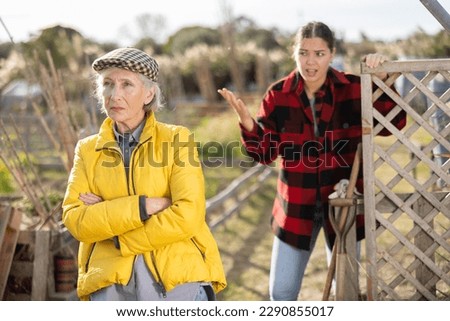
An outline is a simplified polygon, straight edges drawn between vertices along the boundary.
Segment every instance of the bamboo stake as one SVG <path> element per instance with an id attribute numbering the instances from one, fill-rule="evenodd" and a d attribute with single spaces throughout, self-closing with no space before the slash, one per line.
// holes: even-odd
<path id="1" fill-rule="evenodd" d="M 40 75 L 39 80 L 43 89 L 44 97 L 52 113 L 55 117 L 57 124 L 57 131 L 63 148 L 67 156 L 65 168 L 69 171 L 72 166 L 75 146 L 78 138 L 73 128 L 69 115 L 69 109 L 61 79 L 61 75 L 57 71 L 55 67 L 49 51 L 47 51 L 47 58 L 50 66 L 48 71 L 41 62 L 39 65 L 39 71 Z"/>
<path id="2" fill-rule="evenodd" d="M 61 142 L 66 152 L 67 156 L 67 160 L 70 168 L 72 167 L 72 163 L 74 155 L 74 149 L 75 145 L 74 141 L 76 141 L 75 134 L 73 133 L 71 124 L 68 118 L 68 114 L 67 112 L 69 108 L 66 101 L 64 92 L 63 87 L 58 74 L 53 63 L 53 60 L 48 50 L 47 52 L 47 56 L 50 66 L 51 77 L 49 74 L 49 83 L 53 86 L 49 90 L 53 98 L 54 103 L 51 107 L 57 120 L 59 137 L 61 138 Z"/>
<path id="3" fill-rule="evenodd" d="M 5 164 L 7 168 L 13 176 L 18 184 L 20 188 L 27 196 L 34 206 L 36 211 L 38 215 L 41 219 L 47 216 L 45 209 L 42 205 L 31 183 L 26 174 L 26 171 L 21 162 L 20 158 L 14 145 L 10 137 L 5 128 L 3 121 L 0 121 L 0 128 L 3 133 L 2 142 L 5 148 L 3 148 L 7 155 L 2 152 L 0 156 Z"/>
<path id="4" fill-rule="evenodd" d="M 0 157 L 8 170 L 11 174 L 20 188 L 27 198 L 33 205 L 39 219 L 38 223 L 35 226 L 39 226 L 39 230 L 45 226 L 56 229 L 57 225 L 53 218 L 53 216 L 43 205 L 41 198 L 41 196 L 48 209 L 50 209 L 51 206 L 41 181 L 29 157 L 28 153 L 24 148 L 23 142 L 17 129 L 13 121 L 14 132 L 18 139 L 22 148 L 22 152 L 25 154 L 26 160 L 29 165 L 30 171 L 23 165 L 19 155 L 18 148 L 13 143 L 10 135 L 7 131 L 3 121 L 0 120 L 0 129 L 2 136 L 0 141 L 2 142 L 2 153 L 0 153 Z M 30 177 L 29 172 L 33 174 L 35 181 Z M 48 219 L 52 217 L 52 221 Z M 40 197 L 38 192 L 40 192 Z"/>
<path id="5" fill-rule="evenodd" d="M 21 137 L 20 133 L 14 120 L 10 114 L 10 120 L 16 134 L 17 135 L 17 139 L 24 154 L 29 167 L 32 174 L 37 183 L 38 184 L 32 184 L 30 185 L 35 185 L 40 191 L 44 200 L 44 201 L 48 208 L 50 208 L 50 203 L 46 194 L 44 190 L 42 182 L 29 156 L 29 154 L 25 147 L 25 145 Z M 30 182 L 33 182 L 33 179 L 29 179 Z"/>
<path id="6" fill-rule="evenodd" d="M 56 140 L 55 136 L 51 131 L 49 127 L 47 122 L 39 109 L 39 108 L 35 102 L 31 102 L 33 108 L 47 136 L 54 147 L 60 156 L 61 150 L 61 144 Z M 63 163 L 66 170 L 67 171 L 71 170 L 68 166 L 68 164 L 67 160 L 62 157 L 60 157 Z"/>
<path id="7" fill-rule="evenodd" d="M 59 143 L 55 138 L 49 127 L 47 122 L 41 112 L 38 105 L 33 101 L 32 100 L 31 104 L 35 113 L 37 116 L 47 136 L 51 142 L 53 146 L 57 151 L 61 151 L 61 147 Z"/>

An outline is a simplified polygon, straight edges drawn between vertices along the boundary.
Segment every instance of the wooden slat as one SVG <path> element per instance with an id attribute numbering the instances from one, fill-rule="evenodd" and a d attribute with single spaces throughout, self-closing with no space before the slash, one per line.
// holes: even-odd
<path id="1" fill-rule="evenodd" d="M 47 296 L 47 283 L 49 264 L 50 243 L 51 237 L 51 231 L 36 231 L 35 247 L 34 256 L 33 274 L 32 279 L 32 288 L 31 301 L 41 301 L 46 300 Z"/>
<path id="2" fill-rule="evenodd" d="M 435 287 L 438 281 L 439 283 L 440 279 L 438 276 L 434 275 L 433 276 L 424 286 L 428 288 L 432 286 Z M 410 298 L 412 302 L 413 301 L 417 301 L 421 299 L 422 297 L 422 295 L 418 290 L 415 295 Z M 450 265 L 448 264 L 446 265 L 444 265 L 443 269 L 444 273 L 449 273 L 450 269 Z"/>
<path id="3" fill-rule="evenodd" d="M 366 247 L 367 265 L 366 263 L 367 277 L 367 299 L 370 301 L 376 299 L 377 287 L 376 254 L 376 224 L 374 217 L 375 202 L 373 197 L 365 197 L 364 202 Z M 362 133 L 363 155 L 373 155 L 373 108 L 362 108 Z M 363 157 L 364 191 L 365 195 L 375 195 L 373 175 L 374 171 L 372 157 Z M 372 106 L 372 88 L 370 75 L 361 74 L 362 88 L 362 106 Z"/>
<path id="4" fill-rule="evenodd" d="M 249 169 L 243 174 L 231 182 L 229 186 L 221 192 L 213 197 L 209 198 L 206 202 L 207 211 L 212 211 L 218 206 L 224 202 L 227 198 L 234 196 L 235 193 L 237 193 L 238 188 L 248 180 L 258 173 L 263 171 L 267 167 L 263 165 L 259 164 Z"/>
<path id="5" fill-rule="evenodd" d="M 31 261 L 25 261 L 13 260 L 11 267 L 10 275 L 21 279 L 32 276 L 33 270 L 33 262 Z"/>
<path id="6" fill-rule="evenodd" d="M 388 155 L 384 153 L 384 151 L 377 146 L 375 146 L 378 155 L 381 157 L 394 169 L 409 183 L 414 187 L 415 187 L 416 191 L 422 195 L 426 199 L 431 203 L 438 209 L 448 217 L 450 214 L 450 209 L 442 205 L 440 201 L 436 199 L 433 193 L 429 192 L 413 177 L 401 167 Z M 439 172 L 442 172 L 442 175 L 447 176 L 446 181 L 448 180 L 450 186 L 450 176 L 446 173 L 439 169 Z"/>
<path id="7" fill-rule="evenodd" d="M 9 207 L 3 210 L 0 210 L 0 229 L 1 234 L 0 243 L 0 299 L 3 297 L 7 282 L 16 247 L 18 237 L 20 230 L 20 226 L 22 217 L 22 213 L 14 208 Z"/>
<path id="8" fill-rule="evenodd" d="M 420 251 L 424 252 L 433 245 L 434 239 L 427 233 L 425 233 L 423 229 L 419 229 L 419 232 L 414 239 L 414 243 Z M 426 265 L 422 263 L 417 267 L 416 272 L 416 277 L 419 283 L 424 285 L 435 275 Z M 414 210 L 420 218 L 424 219 L 428 215 L 425 215 L 435 207 L 432 206 L 422 198 L 414 205 Z M 432 293 L 436 293 L 436 289 L 434 285 L 425 288 Z M 434 256 L 436 252 L 432 252 L 431 254 L 427 255 L 433 263 L 435 261 Z M 434 222 L 432 221 L 428 223 L 431 230 L 434 230 Z M 415 225 L 420 227 L 422 226 L 415 222 Z"/>
<path id="9" fill-rule="evenodd" d="M 386 72 L 390 73 L 401 72 L 401 73 L 408 72 L 431 71 L 450 70 L 450 59 L 416 59 L 418 60 L 398 61 L 391 61 L 385 62 L 381 65 L 376 68 L 370 68 L 361 63 L 361 74 L 373 74 L 381 72 Z"/>
<path id="10" fill-rule="evenodd" d="M 405 73 L 404 76 L 409 80 L 410 80 L 413 85 L 420 90 L 421 93 L 423 94 L 442 110 L 445 113 L 450 117 L 450 110 L 445 103 L 446 99 L 450 93 L 450 92 L 448 92 L 444 95 L 442 101 L 439 97 L 420 81 L 410 73 Z"/>
<path id="11" fill-rule="evenodd" d="M 419 290 L 426 298 L 430 300 L 434 300 L 435 296 L 419 282 L 416 279 L 410 272 L 403 268 L 403 267 L 396 259 L 391 256 L 390 256 L 388 252 L 384 251 L 381 254 L 385 260 L 386 261 L 390 264 L 396 268 L 396 269 L 404 278 L 406 280 L 415 286 L 415 288 Z"/>
<path id="12" fill-rule="evenodd" d="M 450 134 L 450 126 L 439 131 L 431 125 L 432 116 L 439 109 L 450 117 L 450 107 L 448 103 L 450 96 L 450 89 L 438 96 L 429 87 L 432 80 L 439 75 L 450 81 L 450 59 L 423 60 L 386 62 L 374 69 L 368 68 L 361 64 L 362 78 L 362 109 L 363 147 L 370 151 L 365 153 L 364 165 L 365 171 L 364 203 L 366 207 L 366 241 L 371 242 L 366 248 L 368 275 L 379 285 L 371 293 L 368 285 L 368 296 L 385 299 L 404 300 L 410 293 L 402 293 L 401 283 L 406 282 L 417 290 L 410 297 L 415 300 L 423 298 L 430 300 L 438 300 L 437 291 L 444 286 L 450 287 L 450 277 L 445 262 L 439 262 L 439 266 L 434 261 L 436 253 L 448 260 L 450 252 L 449 229 L 440 234 L 434 228 L 434 221 L 438 218 L 450 219 L 450 200 L 449 193 L 436 194 L 430 191 L 436 182 L 440 178 L 450 185 L 450 161 L 440 167 L 432 158 L 433 149 L 439 144 L 450 150 L 450 143 L 447 138 Z M 373 108 L 373 102 L 384 92 L 398 104 L 388 115 L 382 115 Z M 415 87 L 403 98 L 391 88 L 392 80 L 398 79 L 401 74 Z M 388 129 L 396 140 L 389 146 L 378 146 L 373 140 L 373 136 L 378 134 L 383 128 Z M 412 123 L 400 132 L 391 122 L 400 110 L 404 110 Z M 409 103 L 420 94 L 424 95 L 430 103 L 430 107 L 420 115 Z M 397 172 L 386 184 L 374 175 L 385 163 Z M 423 146 L 417 146 L 412 139 L 420 130 L 424 130 L 433 138 Z M 413 156 L 404 166 L 395 160 L 395 153 L 406 147 Z M 413 172 L 419 163 L 424 164 L 430 169 L 430 175 L 419 182 Z M 409 194 L 399 195 L 392 191 L 404 179 L 415 191 Z M 395 226 L 396 221 L 404 218 L 405 213 L 413 226 L 406 231 Z M 403 249 L 413 254 L 413 260 L 402 260 L 397 258 Z M 384 245 L 378 244 L 378 238 L 382 238 L 388 232 L 395 239 Z M 382 71 L 394 74 L 384 81 L 378 78 L 374 74 Z M 412 74 L 417 71 L 426 71 L 426 76 L 419 79 Z M 378 222 L 382 224 L 373 234 L 374 241 L 370 238 L 374 228 L 371 224 Z M 372 82 L 364 81 L 364 76 L 370 76 Z M 371 95 L 373 84 L 377 87 L 375 94 Z M 438 292 L 446 299 L 449 294 L 445 292 Z M 374 273 L 369 270 L 375 262 Z M 389 276 L 383 275 L 384 271 L 389 271 Z M 384 278 L 391 279 L 388 285 Z M 375 120 L 378 125 L 372 126 Z M 373 156 L 378 155 L 375 161 Z M 379 190 L 376 194 L 375 187 Z"/>
<path id="13" fill-rule="evenodd" d="M 346 255 L 347 261 L 345 264 L 346 269 L 345 272 L 344 297 L 344 300 L 349 301 L 357 301 L 359 296 L 359 284 L 358 269 L 357 248 L 356 225 L 353 223 L 348 233 L 347 234 L 345 242 L 347 254 Z M 353 212 L 354 218 L 357 214 L 357 206 L 353 206 L 348 209 Z M 336 292 L 339 286 L 336 283 Z M 336 300 L 337 298 L 337 291 L 336 293 Z M 338 221 L 340 218 L 338 215 Z"/>
<path id="14" fill-rule="evenodd" d="M 411 137 L 420 127 L 419 123 L 414 122 L 404 133 L 404 137 Z M 420 158 L 415 157 L 410 160 L 410 162 L 405 166 L 405 170 L 408 172 L 412 170 L 420 162 Z M 433 148 L 438 145 L 438 141 L 433 140 L 426 146 L 422 148 L 425 155 L 432 152 Z M 401 144 L 401 141 L 397 140 L 396 142 L 389 147 L 386 151 L 386 153 L 391 154 L 397 150 Z M 402 178 L 400 175 L 396 175 L 387 185 L 389 188 L 393 188 Z M 433 107 L 431 107 L 421 116 L 427 119 L 429 119 L 433 113 Z M 379 159 L 374 162 L 374 167 L 377 168 L 382 165 L 383 159 Z M 450 126 L 448 129 L 443 129 L 445 130 L 441 134 L 447 136 L 450 132 Z M 409 93 L 403 100 L 407 103 L 412 99 L 408 98 L 411 93 Z"/>
<path id="15" fill-rule="evenodd" d="M 416 212 L 411 209 L 411 207 L 407 206 L 397 197 L 395 193 L 387 189 L 381 185 L 380 188 L 382 188 L 384 193 L 389 196 L 390 199 L 400 208 L 418 225 L 419 225 L 421 229 L 433 238 L 435 242 L 445 249 L 446 251 L 450 253 L 450 244 L 442 237 L 438 234 L 432 229 L 430 228 L 429 224 L 422 219 Z M 433 202 L 429 202 L 432 204 L 436 206 Z"/>
<path id="16" fill-rule="evenodd" d="M 429 121 L 427 121 L 402 99 L 390 88 L 385 86 L 386 93 L 400 106 L 402 107 L 415 122 L 423 128 L 441 144 L 450 149 L 450 143 L 445 139 L 447 138 L 442 137 L 441 133 L 437 132 L 435 128 L 430 125 Z M 374 110 L 373 116 L 385 127 L 388 126 L 391 128 L 387 128 L 398 138 L 402 138 L 404 140 L 405 135 L 393 126 L 390 121 L 386 121 L 388 120 L 376 110 Z M 442 109 L 446 111 L 450 109 L 449 107 L 442 103 Z"/>
<path id="17" fill-rule="evenodd" d="M 0 206 L 0 245 L 1 245 L 6 233 L 12 211 L 12 207 L 10 206 Z"/>
<path id="18" fill-rule="evenodd" d="M 386 88 L 387 93 L 392 95 L 391 98 L 405 110 L 411 118 L 423 128 L 438 141 L 442 145 L 450 150 L 450 143 L 443 137 L 426 121 L 401 99 L 389 88 Z M 375 118 L 378 121 L 392 133 L 404 144 L 407 140 L 403 134 L 391 123 L 387 121 L 384 116 L 380 114 L 377 110 L 374 110 L 373 114 Z"/>
<path id="19" fill-rule="evenodd" d="M 421 264 L 424 264 L 419 259 L 415 259 L 406 269 L 410 272 L 412 272 L 416 270 Z M 437 243 L 433 243 L 424 253 L 425 255 L 429 256 L 436 252 L 436 251 L 439 247 Z M 403 278 L 400 274 L 399 276 L 393 279 L 393 280 L 388 284 L 394 288 L 400 284 L 402 282 Z M 435 275 L 432 280 L 430 280 L 427 284 L 431 282 L 432 283 L 437 281 L 431 281 L 435 279 L 440 280 L 440 278 L 439 277 Z M 450 234 L 450 230 L 443 235 L 444 236 L 442 237 L 449 238 Z M 391 255 L 395 255 L 392 248 L 391 247 L 390 252 Z M 383 258 L 379 261 L 380 265 L 384 259 Z M 443 273 L 447 273 L 445 270 L 445 266 L 444 265 Z M 402 247 L 401 243 L 398 245 Z"/>
<path id="20" fill-rule="evenodd" d="M 393 288 L 386 284 L 382 278 L 378 278 L 380 279 L 377 279 L 377 283 L 380 289 L 386 293 L 388 295 L 394 300 L 397 301 L 401 301 L 402 299 Z M 381 292 L 379 296 L 376 297 L 376 299 L 381 300 L 383 300 L 386 295 L 383 295 L 385 294 Z"/>
<path id="21" fill-rule="evenodd" d="M 429 268 L 445 282 L 450 285 L 450 277 L 448 276 L 433 262 L 424 253 L 417 249 L 417 247 L 406 238 L 387 220 L 379 213 L 376 213 L 376 219 L 389 230 L 392 234 L 396 236 L 397 240 L 404 244 L 414 255 L 418 258 Z"/>
<path id="22" fill-rule="evenodd" d="M 210 229 L 214 230 L 220 225 L 224 222 L 232 215 L 239 210 L 246 200 L 257 192 L 261 186 L 263 181 L 270 175 L 274 172 L 269 168 L 265 168 L 263 172 L 258 175 L 257 183 L 256 181 L 252 186 L 246 188 L 242 195 L 234 195 L 235 193 L 226 194 L 228 197 L 223 199 L 221 204 L 223 204 L 223 201 L 230 198 L 232 196 L 236 197 L 236 201 L 234 205 L 224 211 L 224 213 L 217 218 L 211 221 L 209 224 Z M 215 207 L 216 209 L 219 203 L 215 203 Z"/>

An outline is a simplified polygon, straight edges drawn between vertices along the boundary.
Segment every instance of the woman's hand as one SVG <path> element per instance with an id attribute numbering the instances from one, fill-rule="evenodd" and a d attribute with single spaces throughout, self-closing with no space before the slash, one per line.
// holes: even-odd
<path id="1" fill-rule="evenodd" d="M 150 216 L 167 208 L 172 205 L 172 203 L 171 199 L 162 197 L 148 197 L 150 198 L 146 198 L 146 207 L 147 215 Z"/>
<path id="2" fill-rule="evenodd" d="M 237 98 L 234 93 L 225 88 L 217 90 L 233 109 L 237 113 L 239 121 L 242 125 L 247 131 L 252 131 L 254 126 L 254 121 L 250 114 L 249 110 L 245 104 L 242 100 Z"/>
<path id="3" fill-rule="evenodd" d="M 389 60 L 387 56 L 380 54 L 376 53 L 372 53 L 374 54 L 369 54 L 364 57 L 363 60 L 368 68 L 375 68 L 383 64 L 384 62 Z M 383 80 L 387 78 L 388 74 L 385 72 L 374 73 L 379 78 Z"/>
<path id="4" fill-rule="evenodd" d="M 93 205 L 95 204 L 103 201 L 103 199 L 99 196 L 95 194 L 91 193 L 81 193 L 79 197 L 79 198 L 84 204 L 85 205 Z"/>

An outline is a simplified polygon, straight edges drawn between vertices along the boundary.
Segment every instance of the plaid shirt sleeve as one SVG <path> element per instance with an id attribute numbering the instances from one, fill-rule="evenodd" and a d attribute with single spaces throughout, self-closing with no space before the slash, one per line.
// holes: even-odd
<path id="1" fill-rule="evenodd" d="M 269 164 L 276 160 L 278 153 L 279 136 L 276 130 L 275 120 L 273 119 L 274 115 L 274 107 L 272 94 L 269 92 L 265 97 L 261 104 L 261 107 L 256 118 L 252 131 L 248 131 L 240 125 L 243 144 L 247 152 L 248 156 L 252 157 L 255 161 L 264 164 Z"/>

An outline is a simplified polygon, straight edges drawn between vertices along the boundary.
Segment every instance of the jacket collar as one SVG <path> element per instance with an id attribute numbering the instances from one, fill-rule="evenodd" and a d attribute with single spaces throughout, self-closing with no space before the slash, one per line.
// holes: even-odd
<path id="1" fill-rule="evenodd" d="M 97 151 L 103 149 L 118 149 L 118 146 L 114 132 L 114 122 L 111 118 L 107 117 L 103 122 L 100 127 L 95 148 Z M 152 138 L 154 130 L 156 120 L 153 112 L 149 112 L 151 113 L 147 113 L 146 120 L 144 127 L 140 136 L 139 143 L 140 144 Z"/>
<path id="2" fill-rule="evenodd" d="M 340 85 L 351 83 L 344 73 L 330 67 L 328 71 L 323 90 L 319 93 L 322 97 L 322 110 L 320 114 L 320 118 L 316 120 L 320 127 L 322 134 L 326 128 L 327 128 L 333 114 L 334 110 L 333 96 L 334 88 Z M 286 77 L 281 91 L 286 94 L 291 93 L 295 93 L 296 97 L 304 100 L 302 104 L 304 113 L 311 123 L 313 123 L 314 119 L 310 105 L 305 95 L 301 95 L 304 90 L 304 81 L 300 74 L 297 70 L 294 70 Z"/>

